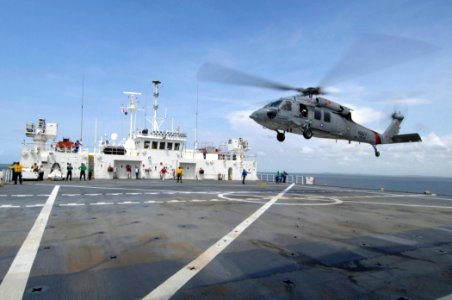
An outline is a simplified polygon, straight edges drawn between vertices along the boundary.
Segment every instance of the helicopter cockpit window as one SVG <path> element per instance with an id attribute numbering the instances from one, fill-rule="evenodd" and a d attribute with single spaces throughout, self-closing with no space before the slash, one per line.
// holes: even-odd
<path id="1" fill-rule="evenodd" d="M 292 110 L 292 106 L 291 102 L 287 101 L 284 101 L 282 105 L 281 104 L 281 109 L 283 110 L 290 111 Z"/>
<path id="2" fill-rule="evenodd" d="M 273 107 L 278 108 L 282 101 L 283 100 L 280 100 L 276 101 L 267 105 L 269 107 Z"/>

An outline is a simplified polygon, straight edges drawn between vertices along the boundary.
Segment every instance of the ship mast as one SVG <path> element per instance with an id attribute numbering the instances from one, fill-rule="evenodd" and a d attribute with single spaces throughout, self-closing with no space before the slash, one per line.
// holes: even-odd
<path id="1" fill-rule="evenodd" d="M 79 140 L 81 144 L 83 140 L 83 124 L 84 102 L 84 89 L 85 77 L 83 73 L 82 82 L 82 87 L 81 104 L 81 117 L 80 138 Z"/>
<path id="2" fill-rule="evenodd" d="M 129 139 L 131 139 L 133 138 L 133 134 L 135 130 L 136 114 L 136 105 L 135 101 L 137 96 L 141 95 L 141 93 L 133 92 L 123 92 L 123 94 L 128 95 L 129 100 L 129 104 L 128 111 L 130 114 L 130 120 L 129 135 Z"/>
<path id="3" fill-rule="evenodd" d="M 157 80 L 153 80 L 155 81 L 152 81 L 154 85 L 153 100 L 154 98 L 153 107 L 153 118 L 152 131 L 158 131 L 159 129 L 157 118 L 158 104 L 158 98 L 159 94 L 158 87 L 161 82 Z"/>

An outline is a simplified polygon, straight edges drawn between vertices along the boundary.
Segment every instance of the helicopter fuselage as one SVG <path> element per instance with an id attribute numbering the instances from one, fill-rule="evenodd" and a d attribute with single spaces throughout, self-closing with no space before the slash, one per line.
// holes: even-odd
<path id="1" fill-rule="evenodd" d="M 320 97 L 296 95 L 289 97 L 285 97 L 270 103 L 252 113 L 250 116 L 254 121 L 267 128 L 277 132 L 277 138 L 280 142 L 284 141 L 286 132 L 304 135 L 303 136 L 307 139 L 314 137 L 339 140 L 355 141 L 361 143 L 368 143 L 374 147 L 376 156 L 380 156 L 375 145 L 402 142 L 420 141 L 420 137 L 416 134 L 397 136 L 403 116 L 399 114 L 394 114 L 392 123 L 384 133 L 380 134 L 353 121 L 351 114 L 351 109 L 330 100 Z"/>

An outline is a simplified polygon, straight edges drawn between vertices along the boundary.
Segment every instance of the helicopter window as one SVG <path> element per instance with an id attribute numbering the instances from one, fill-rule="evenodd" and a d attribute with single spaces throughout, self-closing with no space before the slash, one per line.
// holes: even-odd
<path id="1" fill-rule="evenodd" d="M 316 120 L 321 120 L 321 111 L 319 110 L 315 110 L 314 117 Z"/>
<path id="2" fill-rule="evenodd" d="M 302 104 L 300 104 L 300 113 L 302 117 L 307 117 L 308 115 L 308 111 L 306 105 Z"/>
<path id="3" fill-rule="evenodd" d="M 279 107 L 280 103 L 281 105 L 282 100 L 279 100 L 274 102 L 268 105 L 271 107 Z"/>
<path id="4" fill-rule="evenodd" d="M 290 111 L 292 110 L 292 106 L 291 102 L 286 101 L 285 100 L 281 106 L 282 111 L 283 110 Z"/>
<path id="5" fill-rule="evenodd" d="M 324 112 L 324 121 L 327 122 L 331 122 L 331 116 L 330 112 Z"/>

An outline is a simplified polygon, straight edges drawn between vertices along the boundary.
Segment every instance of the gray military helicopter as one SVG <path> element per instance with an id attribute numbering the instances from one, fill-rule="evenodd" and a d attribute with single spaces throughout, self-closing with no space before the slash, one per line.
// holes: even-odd
<path id="1" fill-rule="evenodd" d="M 422 141 L 418 133 L 404 134 L 399 134 L 399 130 L 404 117 L 400 112 L 394 112 L 389 126 L 382 134 L 354 122 L 352 118 L 352 109 L 324 97 L 325 91 L 320 87 L 297 88 L 278 83 L 218 65 L 206 63 L 202 65 L 197 76 L 202 80 L 214 81 L 226 83 L 267 88 L 285 91 L 294 91 L 298 94 L 276 100 L 253 112 L 249 117 L 265 128 L 275 131 L 277 140 L 283 143 L 286 132 L 303 135 L 306 140 L 313 137 L 340 140 L 352 141 L 370 144 L 374 149 L 376 158 L 380 156 L 377 145 L 382 144 L 417 142 Z"/>

